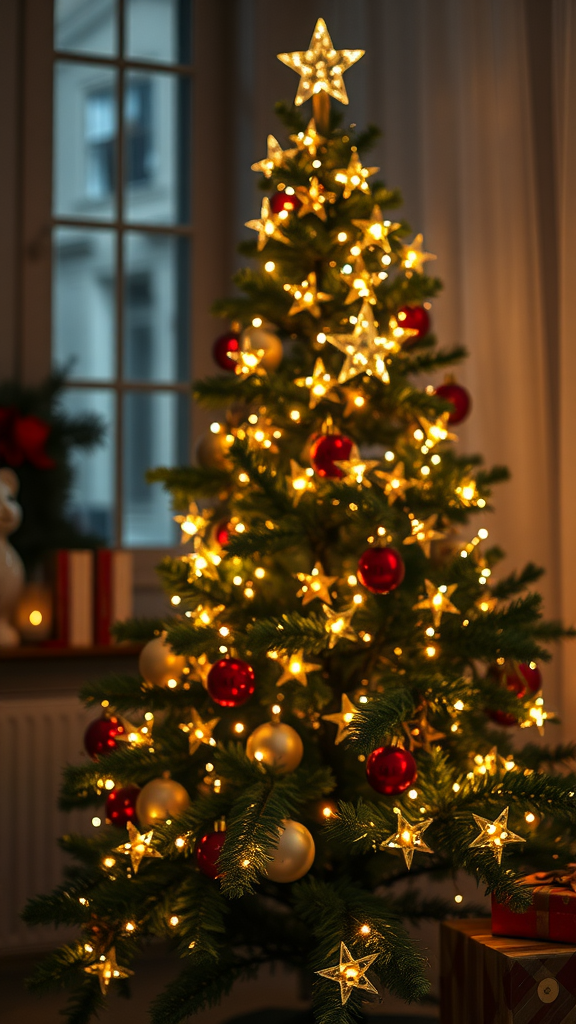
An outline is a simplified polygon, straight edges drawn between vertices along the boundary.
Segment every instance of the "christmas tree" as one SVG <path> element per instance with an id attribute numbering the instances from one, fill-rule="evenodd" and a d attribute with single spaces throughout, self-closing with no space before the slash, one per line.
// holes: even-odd
<path id="1" fill-rule="evenodd" d="M 490 509 L 491 488 L 507 474 L 457 450 L 453 428 L 468 414 L 469 393 L 455 382 L 422 387 L 422 377 L 464 358 L 463 350 L 442 351 L 430 331 L 429 302 L 441 285 L 426 272 L 433 257 L 403 221 L 388 216 L 401 198 L 376 180 L 378 168 L 362 164 L 376 133 L 345 128 L 329 100 L 348 103 L 343 75 L 363 51 L 334 49 L 324 22 L 318 21 L 308 50 L 278 56 L 301 76 L 294 106 L 277 109 L 290 134 L 290 149 L 269 135 L 266 156 L 253 166 L 265 191 L 260 215 L 249 222 L 256 239 L 241 248 L 255 263 L 237 275 L 240 295 L 218 305 L 233 327 L 215 343 L 215 358 L 227 372 L 195 385 L 196 401 L 227 412 L 200 443 L 199 466 L 154 472 L 171 491 L 186 546 L 160 568 L 175 614 L 165 621 L 125 623 L 117 636 L 144 641 L 139 678 L 115 677 L 85 688 L 83 700 L 104 710 L 85 736 L 91 762 L 65 770 L 63 807 L 95 805 L 107 824 L 92 838 L 65 835 L 61 845 L 77 859 L 59 890 L 28 905 L 28 921 L 78 925 L 82 935 L 40 963 L 33 984 L 72 987 L 69 1021 L 82 1024 L 101 1008 L 111 987 L 123 987 L 142 942 L 151 936 L 169 938 L 183 971 L 151 1007 L 154 1024 L 176 1024 L 212 1002 L 263 964 L 281 961 L 313 978 L 315 1017 L 326 1024 L 357 1019 L 362 1000 L 384 988 L 411 1001 L 427 993 L 426 959 L 407 935 L 405 922 L 459 913 L 459 906 L 429 888 L 400 892 L 395 884 L 417 874 L 432 880 L 462 869 L 515 910 L 528 906 L 531 895 L 517 881 L 525 870 L 561 865 L 576 836 L 576 780 L 565 768 L 576 747 L 518 743 L 524 727 L 541 734 L 552 716 L 542 701 L 538 663 L 549 658 L 548 645 L 569 631 L 542 618 L 540 596 L 530 588 L 541 572 L 533 565 L 496 581 L 493 572 L 503 553 L 485 543 L 489 531 L 469 525 L 476 514 Z"/>

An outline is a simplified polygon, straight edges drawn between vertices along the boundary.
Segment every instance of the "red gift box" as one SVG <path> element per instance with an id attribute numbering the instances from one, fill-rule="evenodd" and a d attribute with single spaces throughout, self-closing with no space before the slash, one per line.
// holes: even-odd
<path id="1" fill-rule="evenodd" d="M 533 897 L 532 905 L 522 913 L 513 913 L 508 904 L 500 904 L 492 896 L 492 934 L 513 937 L 539 938 L 544 940 L 569 943 L 576 943 L 576 865 L 570 865 L 568 870 L 536 873 L 525 877 L 520 884 L 532 887 Z"/>

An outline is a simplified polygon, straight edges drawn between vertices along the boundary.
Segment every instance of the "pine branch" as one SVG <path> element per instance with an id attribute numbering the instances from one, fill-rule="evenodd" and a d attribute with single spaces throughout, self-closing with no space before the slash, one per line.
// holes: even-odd
<path id="1" fill-rule="evenodd" d="M 160 634 L 166 627 L 166 621 L 156 618 L 132 618 L 115 623 L 112 629 L 113 635 L 118 642 L 126 641 L 137 642 L 147 642 Z"/>
<path id="2" fill-rule="evenodd" d="M 160 482 L 172 493 L 174 500 L 174 506 L 179 509 L 184 509 L 192 498 L 209 497 L 220 492 L 230 484 L 229 473 L 222 470 L 201 468 L 188 466 L 181 468 L 160 468 L 148 471 L 146 477 L 149 483 Z"/>
<path id="3" fill-rule="evenodd" d="M 254 623 L 248 637 L 250 649 L 256 654 L 263 654 L 275 650 L 282 650 L 291 655 L 304 647 L 305 653 L 318 654 L 326 649 L 328 642 L 324 623 L 317 613 L 310 613 L 307 617 L 295 612 L 282 615 L 281 620 L 275 619 L 263 619 Z"/>
<path id="4" fill-rule="evenodd" d="M 356 712 L 348 734 L 350 742 L 357 744 L 360 752 L 367 754 L 391 739 L 401 731 L 403 723 L 413 717 L 415 707 L 413 695 L 408 688 L 397 688 L 388 690 L 383 694 L 374 695 L 368 704 L 363 706 Z"/>

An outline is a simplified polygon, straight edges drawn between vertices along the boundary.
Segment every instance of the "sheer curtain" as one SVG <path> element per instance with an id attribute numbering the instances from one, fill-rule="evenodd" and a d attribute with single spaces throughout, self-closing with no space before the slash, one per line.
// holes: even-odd
<path id="1" fill-rule="evenodd" d="M 238 89 L 234 101 L 237 235 L 258 204 L 258 195 L 246 167 L 264 154 L 266 134 L 274 130 L 273 99 L 294 97 L 297 77 L 275 60 L 274 53 L 306 46 L 317 16 L 325 17 L 336 47 L 364 47 L 367 55 L 345 75 L 351 102 L 344 115 L 357 123 L 375 122 L 384 130 L 374 158 L 388 183 L 401 188 L 404 196 L 403 215 L 424 234 L 426 247 L 439 256 L 432 269 L 444 280 L 445 290 L 433 306 L 433 323 L 443 347 L 463 343 L 471 356 L 456 373 L 473 394 L 473 414 L 458 432 L 462 450 L 482 452 L 487 463 L 505 463 L 512 471 L 512 480 L 494 491 L 496 514 L 484 517 L 491 538 L 508 552 L 500 573 L 533 560 L 547 569 L 542 585 L 548 615 L 576 624 L 576 475 L 573 468 L 576 362 L 572 325 L 576 322 L 576 144 L 573 127 L 576 114 L 576 12 L 574 0 L 505 0 L 327 0 L 323 4 L 293 0 L 288 10 L 261 0 L 238 0 L 233 28 Z M 563 714 L 565 738 L 576 737 L 576 647 L 570 643 L 545 671 L 547 704 Z"/>

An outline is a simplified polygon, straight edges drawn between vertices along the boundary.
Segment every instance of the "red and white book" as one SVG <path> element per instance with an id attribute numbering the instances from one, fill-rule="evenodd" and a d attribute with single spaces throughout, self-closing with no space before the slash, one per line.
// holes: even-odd
<path id="1" fill-rule="evenodd" d="M 128 551 L 105 549 L 100 549 L 95 552 L 94 623 L 94 641 L 96 645 L 108 645 L 115 642 L 111 634 L 111 628 L 114 623 L 131 617 L 133 609 L 133 562 L 132 553 Z"/>
<path id="2" fill-rule="evenodd" d="M 55 636 L 52 645 L 70 647 L 91 647 L 94 642 L 94 555 L 92 550 L 57 550 L 55 559 Z"/>

